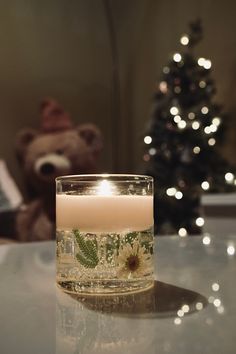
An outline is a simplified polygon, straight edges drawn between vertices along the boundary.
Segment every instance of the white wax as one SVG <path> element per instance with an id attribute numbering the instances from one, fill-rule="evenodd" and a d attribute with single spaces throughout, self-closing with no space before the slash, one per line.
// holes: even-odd
<path id="1" fill-rule="evenodd" d="M 119 233 L 122 232 L 141 231 L 150 228 L 153 224 L 153 196 L 127 195 L 111 195 L 107 196 L 97 195 L 90 196 L 84 195 L 68 195 L 62 194 L 56 196 L 56 212 L 57 228 L 60 229 L 70 230 L 76 228 L 83 232 L 92 232 L 96 233 L 115 232 Z"/>

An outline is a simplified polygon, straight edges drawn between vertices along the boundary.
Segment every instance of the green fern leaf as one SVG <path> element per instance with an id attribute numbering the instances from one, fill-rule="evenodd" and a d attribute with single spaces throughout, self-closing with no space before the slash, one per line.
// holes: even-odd
<path id="1" fill-rule="evenodd" d="M 77 254 L 76 257 L 79 262 L 86 267 L 93 268 L 95 268 L 99 261 L 97 253 L 97 244 L 96 242 L 91 240 L 87 240 L 85 241 L 83 237 L 78 230 L 73 230 L 76 240 L 80 250 L 80 253 Z"/>
<path id="2" fill-rule="evenodd" d="M 90 252 L 90 258 L 92 258 L 96 263 L 97 264 L 99 260 L 97 254 L 97 249 L 94 242 L 91 240 L 87 240 L 86 243 L 87 247 Z"/>
<path id="3" fill-rule="evenodd" d="M 84 257 L 82 254 L 78 253 L 76 254 L 76 258 L 80 263 L 82 265 L 86 268 L 95 268 L 97 264 L 98 263 L 95 263 Z"/>

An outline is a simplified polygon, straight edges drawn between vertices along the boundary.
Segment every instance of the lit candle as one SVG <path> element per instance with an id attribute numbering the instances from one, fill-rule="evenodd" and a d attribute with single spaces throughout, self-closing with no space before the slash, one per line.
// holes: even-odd
<path id="1" fill-rule="evenodd" d="M 66 291 L 78 293 L 114 293 L 138 291 L 153 286 L 153 179 L 149 176 L 123 175 L 80 175 L 78 176 L 67 176 L 57 178 L 56 211 L 57 237 L 57 281 L 60 287 Z"/>

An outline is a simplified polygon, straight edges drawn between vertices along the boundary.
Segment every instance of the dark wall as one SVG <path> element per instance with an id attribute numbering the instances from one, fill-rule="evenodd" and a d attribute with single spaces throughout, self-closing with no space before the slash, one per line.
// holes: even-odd
<path id="1" fill-rule="evenodd" d="M 186 31 L 188 22 L 199 16 L 203 19 L 204 31 L 204 39 L 197 49 L 196 55 L 207 57 L 212 60 L 212 73 L 218 89 L 216 100 L 223 104 L 230 117 L 227 122 L 229 128 L 223 152 L 230 160 L 236 162 L 236 143 L 235 139 L 236 123 L 236 92 L 234 88 L 236 79 L 236 24 L 235 19 L 236 1 L 230 0 L 224 3 L 219 0 L 186 1 L 156 0 L 98 0 L 71 0 L 13 1 L 0 0 L 0 118 L 1 122 L 0 141 L 0 157 L 5 159 L 18 184 L 22 185 L 20 168 L 16 162 L 13 144 L 17 131 L 26 126 L 38 127 L 39 123 L 38 108 L 39 101 L 46 96 L 52 96 L 58 99 L 71 114 L 75 122 L 92 121 L 100 126 L 104 134 L 105 146 L 101 162 L 103 171 L 135 172 L 140 169 L 142 158 L 142 135 L 151 111 L 151 99 L 154 89 L 155 81 L 158 77 L 169 56 L 179 48 L 179 36 Z M 113 38 L 116 46 L 112 48 L 110 44 L 110 36 L 108 30 L 110 24 L 107 14 L 112 16 L 114 27 Z M 117 70 L 114 75 L 113 55 L 117 48 L 115 62 Z M 114 86 L 113 77 L 118 79 Z"/>

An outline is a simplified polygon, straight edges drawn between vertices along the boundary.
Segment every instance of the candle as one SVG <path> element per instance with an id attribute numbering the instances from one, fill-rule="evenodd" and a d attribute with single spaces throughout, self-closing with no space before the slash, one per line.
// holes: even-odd
<path id="1" fill-rule="evenodd" d="M 150 176 L 122 175 L 79 175 L 60 177 L 56 179 L 57 192 L 56 197 L 57 256 L 57 283 L 65 291 L 74 293 L 93 294 L 123 293 L 143 290 L 153 285 L 153 182 Z"/>
<path id="2" fill-rule="evenodd" d="M 68 230 L 77 228 L 84 232 L 96 232 L 100 233 L 111 232 L 125 232 L 140 231 L 148 229 L 153 225 L 153 217 L 152 213 L 153 203 L 153 196 L 127 195 L 70 195 L 60 194 L 56 196 L 56 202 L 57 224 L 58 229 L 64 229 Z"/>

